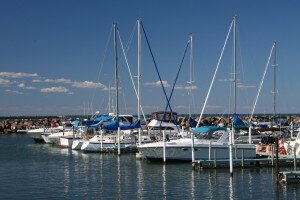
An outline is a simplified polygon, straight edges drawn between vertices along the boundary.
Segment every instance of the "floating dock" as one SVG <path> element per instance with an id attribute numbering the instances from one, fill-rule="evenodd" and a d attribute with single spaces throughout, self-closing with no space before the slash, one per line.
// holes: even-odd
<path id="1" fill-rule="evenodd" d="M 252 159 L 233 159 L 233 166 L 236 168 L 240 168 L 259 167 L 275 167 L 276 163 L 276 158 L 254 158 Z M 194 169 L 209 169 L 224 168 L 228 168 L 230 164 L 228 159 L 224 159 L 220 160 L 196 160 L 196 161 L 192 163 Z M 300 157 L 296 158 L 292 157 L 279 157 L 278 160 L 278 164 L 281 166 L 295 166 L 294 162 L 296 159 L 296 166 L 299 161 L 300 164 Z"/>
<path id="2" fill-rule="evenodd" d="M 279 175 L 280 178 L 282 183 L 289 184 L 299 184 L 300 182 L 300 171 L 286 171 L 284 172 L 280 172 Z"/>

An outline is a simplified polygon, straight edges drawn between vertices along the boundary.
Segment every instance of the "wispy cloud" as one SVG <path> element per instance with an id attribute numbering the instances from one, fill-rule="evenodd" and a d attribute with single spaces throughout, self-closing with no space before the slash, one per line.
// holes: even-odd
<path id="1" fill-rule="evenodd" d="M 178 105 L 174 107 L 176 108 L 174 109 L 179 109 L 177 110 L 182 109 L 186 109 L 188 107 L 185 105 Z"/>
<path id="2" fill-rule="evenodd" d="M 73 81 L 69 79 L 61 78 L 57 79 L 45 79 L 44 82 L 48 82 L 59 83 L 67 83 L 65 84 L 73 83 Z"/>
<path id="3" fill-rule="evenodd" d="M 86 81 L 82 81 L 84 82 L 74 82 L 73 86 L 77 88 L 100 88 L 104 89 L 107 87 L 103 84 L 98 82 Z"/>
<path id="4" fill-rule="evenodd" d="M 43 82 L 43 81 L 39 79 L 35 79 L 31 81 L 35 83 L 39 83 Z"/>
<path id="5" fill-rule="evenodd" d="M 254 88 L 257 86 L 253 85 L 247 85 L 242 83 L 238 83 L 237 86 L 238 88 L 243 89 L 250 88 Z"/>
<path id="6" fill-rule="evenodd" d="M 7 85 L 13 83 L 9 80 L 0 78 L 0 85 Z"/>
<path id="7" fill-rule="evenodd" d="M 64 87 L 58 86 L 60 87 L 56 87 L 42 88 L 41 91 L 43 93 L 71 93 L 68 91 L 70 90 Z"/>
<path id="8" fill-rule="evenodd" d="M 149 86 L 151 86 L 160 87 L 161 85 L 160 81 L 155 81 L 157 82 L 148 82 L 144 83 L 144 85 Z M 162 81 L 162 82 L 165 88 L 166 87 L 170 87 L 170 84 L 166 81 Z"/>
<path id="9" fill-rule="evenodd" d="M 15 72 L 0 72 L 0 77 L 9 78 L 27 78 L 34 77 L 38 77 L 38 74 L 36 73 L 31 73 Z"/>
<path id="10" fill-rule="evenodd" d="M 37 89 L 34 87 L 30 86 L 26 86 L 25 83 L 21 83 L 17 85 L 19 86 L 17 87 L 24 89 Z"/>
<path id="11" fill-rule="evenodd" d="M 224 108 L 224 106 L 218 105 L 206 105 L 206 108 L 213 109 L 217 109 Z"/>
<path id="12" fill-rule="evenodd" d="M 174 89 L 179 90 L 190 90 L 188 89 L 194 90 L 198 89 L 198 87 L 194 85 L 190 86 L 178 85 L 176 85 Z"/>
<path id="13" fill-rule="evenodd" d="M 6 91 L 6 92 L 18 95 L 21 95 L 25 93 L 22 92 L 8 89 L 4 91 Z"/>
<path id="14" fill-rule="evenodd" d="M 220 79 L 217 81 L 222 82 L 233 82 L 234 79 L 227 78 L 229 79 Z"/>

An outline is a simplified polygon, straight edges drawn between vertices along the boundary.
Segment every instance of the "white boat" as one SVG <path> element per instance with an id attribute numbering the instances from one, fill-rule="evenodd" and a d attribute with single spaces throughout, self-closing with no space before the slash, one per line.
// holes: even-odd
<path id="1" fill-rule="evenodd" d="M 102 135 L 104 136 L 98 135 L 96 135 L 88 141 L 84 141 L 80 149 L 86 152 L 100 152 L 105 149 L 117 147 L 118 143 L 117 135 Z M 122 150 L 130 145 L 134 145 L 136 144 L 136 140 L 135 136 L 122 134 L 120 137 L 120 146 Z"/>
<path id="2" fill-rule="evenodd" d="M 80 138 L 76 138 L 76 136 L 72 135 L 68 135 L 70 136 L 64 136 L 59 138 L 59 145 L 63 147 L 66 147 L 71 148 L 73 144 L 74 140 L 82 139 Z"/>
<path id="3" fill-rule="evenodd" d="M 84 142 L 87 142 L 87 140 L 81 139 L 76 139 L 78 140 L 73 140 L 72 145 L 72 149 L 75 150 L 81 150 L 81 148 Z"/>
<path id="4" fill-rule="evenodd" d="M 213 133 L 217 135 L 221 133 L 221 137 L 217 140 L 199 139 L 194 139 L 194 155 L 196 160 L 204 160 L 211 159 L 209 160 L 218 159 L 229 159 L 229 148 L 228 135 L 229 135 L 227 131 L 221 131 Z M 182 138 L 180 139 L 167 141 L 165 144 L 166 150 L 165 149 L 166 160 L 171 160 L 192 161 L 192 138 Z M 138 150 L 145 157 L 150 160 L 163 160 L 163 153 L 164 141 L 159 142 L 144 144 L 137 146 Z M 256 156 L 256 152 L 255 145 L 249 144 L 236 144 L 232 146 L 234 151 L 233 156 L 235 158 L 253 158 Z"/>
<path id="5" fill-rule="evenodd" d="M 299 131 L 296 138 L 292 139 L 289 141 L 285 141 L 283 145 L 284 149 L 285 149 L 287 154 L 289 155 L 293 155 L 296 154 L 297 156 L 300 155 L 300 133 Z M 279 149 L 280 147 L 281 143 L 280 145 L 279 143 Z"/>
<path id="6" fill-rule="evenodd" d="M 148 132 L 150 136 L 150 137 L 155 138 L 158 136 L 162 136 L 162 131 L 165 131 L 169 138 L 170 137 L 174 137 L 178 136 L 182 134 L 182 131 L 179 125 L 178 125 L 173 122 L 177 122 L 177 112 L 159 111 L 157 112 L 153 112 L 152 115 L 152 119 L 147 126 L 148 128 Z"/>
<path id="7" fill-rule="evenodd" d="M 60 132 L 47 135 L 49 134 L 42 134 L 42 136 L 45 142 L 47 143 L 59 145 L 60 143 L 60 138 L 63 137 L 74 137 L 74 132 L 72 131 L 62 131 L 64 132 Z"/>
<path id="8" fill-rule="evenodd" d="M 27 134 L 28 134 L 32 137 L 35 142 L 43 143 L 45 142 L 43 136 L 42 138 L 42 134 L 47 135 L 61 131 L 64 128 L 61 126 L 57 126 L 59 127 L 49 128 L 44 127 L 33 129 L 28 129 Z"/>

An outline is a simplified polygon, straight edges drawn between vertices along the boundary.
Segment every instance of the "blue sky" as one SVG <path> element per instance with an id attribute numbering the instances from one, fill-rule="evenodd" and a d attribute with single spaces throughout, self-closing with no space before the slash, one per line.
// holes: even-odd
<path id="1" fill-rule="evenodd" d="M 106 46 L 114 20 L 118 23 L 120 35 L 124 44 L 128 43 L 138 18 L 142 19 L 163 80 L 171 86 L 166 88 L 169 94 L 187 42 L 189 33 L 193 33 L 194 83 L 192 113 L 200 113 L 212 77 L 233 16 L 238 15 L 238 66 L 237 113 L 250 113 L 273 41 L 278 42 L 277 61 L 278 59 L 277 80 L 278 90 L 277 109 L 278 113 L 299 113 L 299 66 L 300 4 L 297 0 L 285 1 L 263 1 L 259 0 L 245 1 L 201 1 L 191 0 L 181 1 L 93 0 L 84 1 L 74 0 L 53 0 L 49 1 L 31 0 L 1 0 L 0 5 L 0 115 L 53 115 L 90 113 L 98 110 L 102 113 L 108 113 L 108 88 L 113 87 L 114 72 L 112 39 Z M 230 38 L 206 108 L 205 113 L 231 113 L 232 91 L 230 79 L 232 75 L 232 38 Z M 142 43 L 142 104 L 146 113 L 164 109 L 166 102 L 161 87 L 157 87 L 158 78 L 145 41 L 143 36 Z M 122 113 L 136 113 L 137 103 L 127 69 L 119 47 L 121 92 L 120 97 L 120 109 Z M 189 97 L 186 88 L 189 77 L 189 52 L 187 52 L 171 103 L 173 110 L 183 114 L 188 112 Z M 272 68 L 269 67 L 261 94 L 254 113 L 272 113 Z M 136 29 L 132 38 L 127 55 L 133 74 L 137 75 L 137 54 Z"/>

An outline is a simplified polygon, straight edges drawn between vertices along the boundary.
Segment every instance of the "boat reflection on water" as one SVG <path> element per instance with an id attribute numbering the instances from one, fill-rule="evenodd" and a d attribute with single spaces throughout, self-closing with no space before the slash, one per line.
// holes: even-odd
<path id="1" fill-rule="evenodd" d="M 21 135 L 17 140 L 12 136 L 0 136 L 0 172 L 1 176 L 0 189 L 1 199 L 28 199 L 33 196 L 39 199 L 82 199 L 202 199 L 300 199 L 300 185 L 289 185 L 285 186 L 281 184 L 276 185 L 273 174 L 274 170 L 270 168 L 234 169 L 233 178 L 230 178 L 229 169 L 224 169 L 192 170 L 191 163 L 169 163 L 165 164 L 150 162 L 143 160 L 136 160 L 135 155 L 130 154 L 118 156 L 113 154 L 85 154 L 81 152 L 55 147 L 51 145 L 32 144 L 31 137 Z"/>

